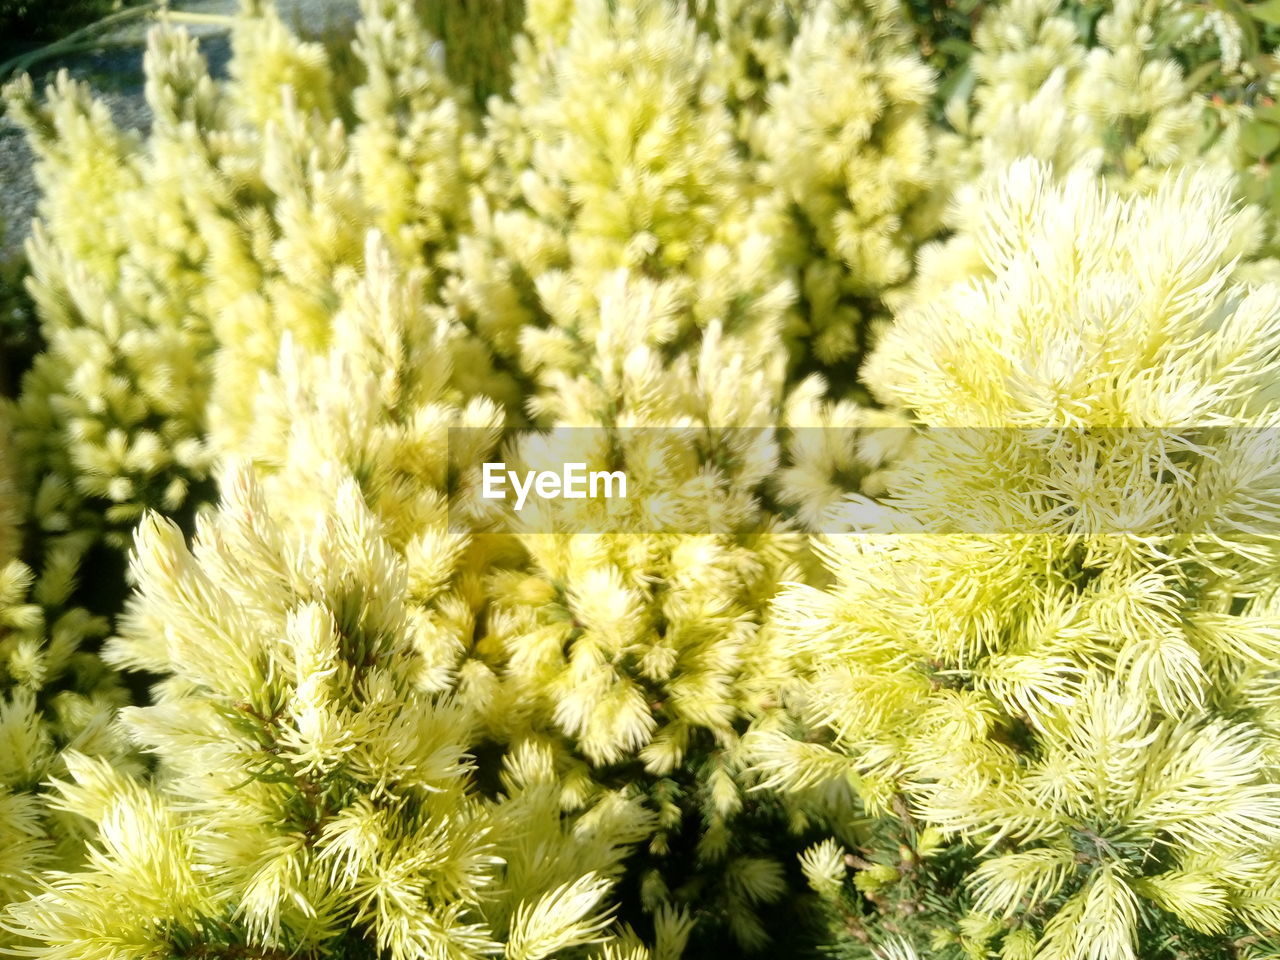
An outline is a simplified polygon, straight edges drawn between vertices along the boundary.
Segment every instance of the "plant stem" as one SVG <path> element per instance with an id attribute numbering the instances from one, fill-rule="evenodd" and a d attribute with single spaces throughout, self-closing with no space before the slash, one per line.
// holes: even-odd
<path id="1" fill-rule="evenodd" d="M 111 46 L 130 45 L 139 41 L 124 38 L 94 37 L 94 34 L 133 20 L 151 18 L 167 22 L 231 26 L 234 20 L 231 16 L 169 10 L 169 0 L 156 0 L 150 3 L 116 12 L 76 30 L 60 39 L 37 49 L 10 59 L 0 65 L 0 81 L 11 75 L 29 70 L 35 63 L 57 56 Z"/>

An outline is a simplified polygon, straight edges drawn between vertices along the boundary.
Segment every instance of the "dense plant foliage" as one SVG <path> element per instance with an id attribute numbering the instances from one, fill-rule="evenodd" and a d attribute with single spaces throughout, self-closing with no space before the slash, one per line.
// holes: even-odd
<path id="1" fill-rule="evenodd" d="M 162 23 L 147 40 L 148 131 L 121 130 L 87 86 L 62 75 L 44 92 L 20 77 L 3 94 L 36 151 L 41 208 L 27 250 L 37 349 L 0 436 L 0 947 L 39 960 L 568 957 L 627 960 L 779 953 L 870 960 L 1205 960 L 1280 957 L 1280 474 L 1280 289 L 1273 252 L 1274 5 L 1022 0 L 931 5 L 880 0 L 536 0 L 484 3 L 363 0 L 355 30 L 307 40 L 263 0 L 244 0 L 226 78 L 212 76 L 195 39 Z M 528 467 L 574 460 L 627 475 L 638 495 L 507 517 L 475 491 L 486 462 Z"/>

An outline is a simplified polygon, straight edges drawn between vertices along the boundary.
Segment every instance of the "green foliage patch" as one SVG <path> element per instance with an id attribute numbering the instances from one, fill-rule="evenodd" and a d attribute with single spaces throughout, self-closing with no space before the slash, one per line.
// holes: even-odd
<path id="1" fill-rule="evenodd" d="M 0 948 L 36 960 L 482 960 L 663 960 L 740 955 L 889 960 L 1263 960 L 1280 956 L 1280 319 L 1273 162 L 1280 149 L 1273 6 L 1267 3 L 843 0 L 362 0 L 358 22 L 288 23 L 268 1 L 246 0 L 233 25 L 227 77 L 214 78 L 196 39 L 160 23 L 146 41 L 147 132 L 121 130 L 89 85 L 59 74 L 45 91 L 17 77 L 3 98 L 35 150 L 41 206 L 24 261 L 0 272 L 0 335 L 15 382 L 0 417 Z M 624 472 L 646 497 L 568 502 L 559 526 L 510 524 L 476 489 L 485 462 L 525 469 L 570 462 Z M 669 533 L 671 519 L 715 518 L 714 531 Z"/>

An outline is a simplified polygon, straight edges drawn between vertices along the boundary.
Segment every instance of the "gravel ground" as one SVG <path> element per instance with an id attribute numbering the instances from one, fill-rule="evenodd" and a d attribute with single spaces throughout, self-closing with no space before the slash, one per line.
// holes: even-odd
<path id="1" fill-rule="evenodd" d="M 150 119 L 145 101 L 142 70 L 144 25 L 128 24 L 110 36 L 134 44 L 109 48 L 101 52 L 75 54 L 62 59 L 42 61 L 33 72 L 33 80 L 39 88 L 50 82 L 59 69 L 66 68 L 75 78 L 89 80 L 121 127 L 146 132 Z M 32 169 L 32 155 L 22 134 L 8 118 L 0 116 L 0 226 L 4 227 L 0 255 L 7 255 L 19 249 L 29 232 L 38 196 Z M 356 16 L 356 0 L 276 0 L 284 22 L 318 26 Z M 209 25 L 187 25 L 188 30 L 201 37 L 201 45 L 215 77 L 225 76 L 230 51 L 225 29 Z M 238 0 L 177 0 L 171 5 L 177 10 L 214 14 L 233 14 L 238 7 Z"/>

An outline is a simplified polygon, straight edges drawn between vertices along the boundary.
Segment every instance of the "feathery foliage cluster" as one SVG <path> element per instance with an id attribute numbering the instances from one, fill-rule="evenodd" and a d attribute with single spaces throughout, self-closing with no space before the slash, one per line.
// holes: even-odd
<path id="1" fill-rule="evenodd" d="M 212 76 L 194 38 L 162 22 L 147 40 L 148 132 L 121 130 L 89 88 L 62 76 L 43 93 L 21 77 L 3 95 L 33 144 L 42 199 L 27 254 L 42 348 L 5 413 L 0 462 L 0 949 L 35 960 L 688 959 L 769 951 L 860 960 L 1256 960 L 1280 956 L 1280 422 L 1280 295 L 1274 251 L 1272 5 L 1223 10 L 1189 2 L 1012 0 L 927 6 L 890 0 L 364 0 L 348 46 L 296 36 L 267 0 L 243 0 L 226 79 Z M 529 510 L 508 525 L 476 491 L 483 463 L 528 469 L 575 461 L 626 473 L 638 497 Z"/>

